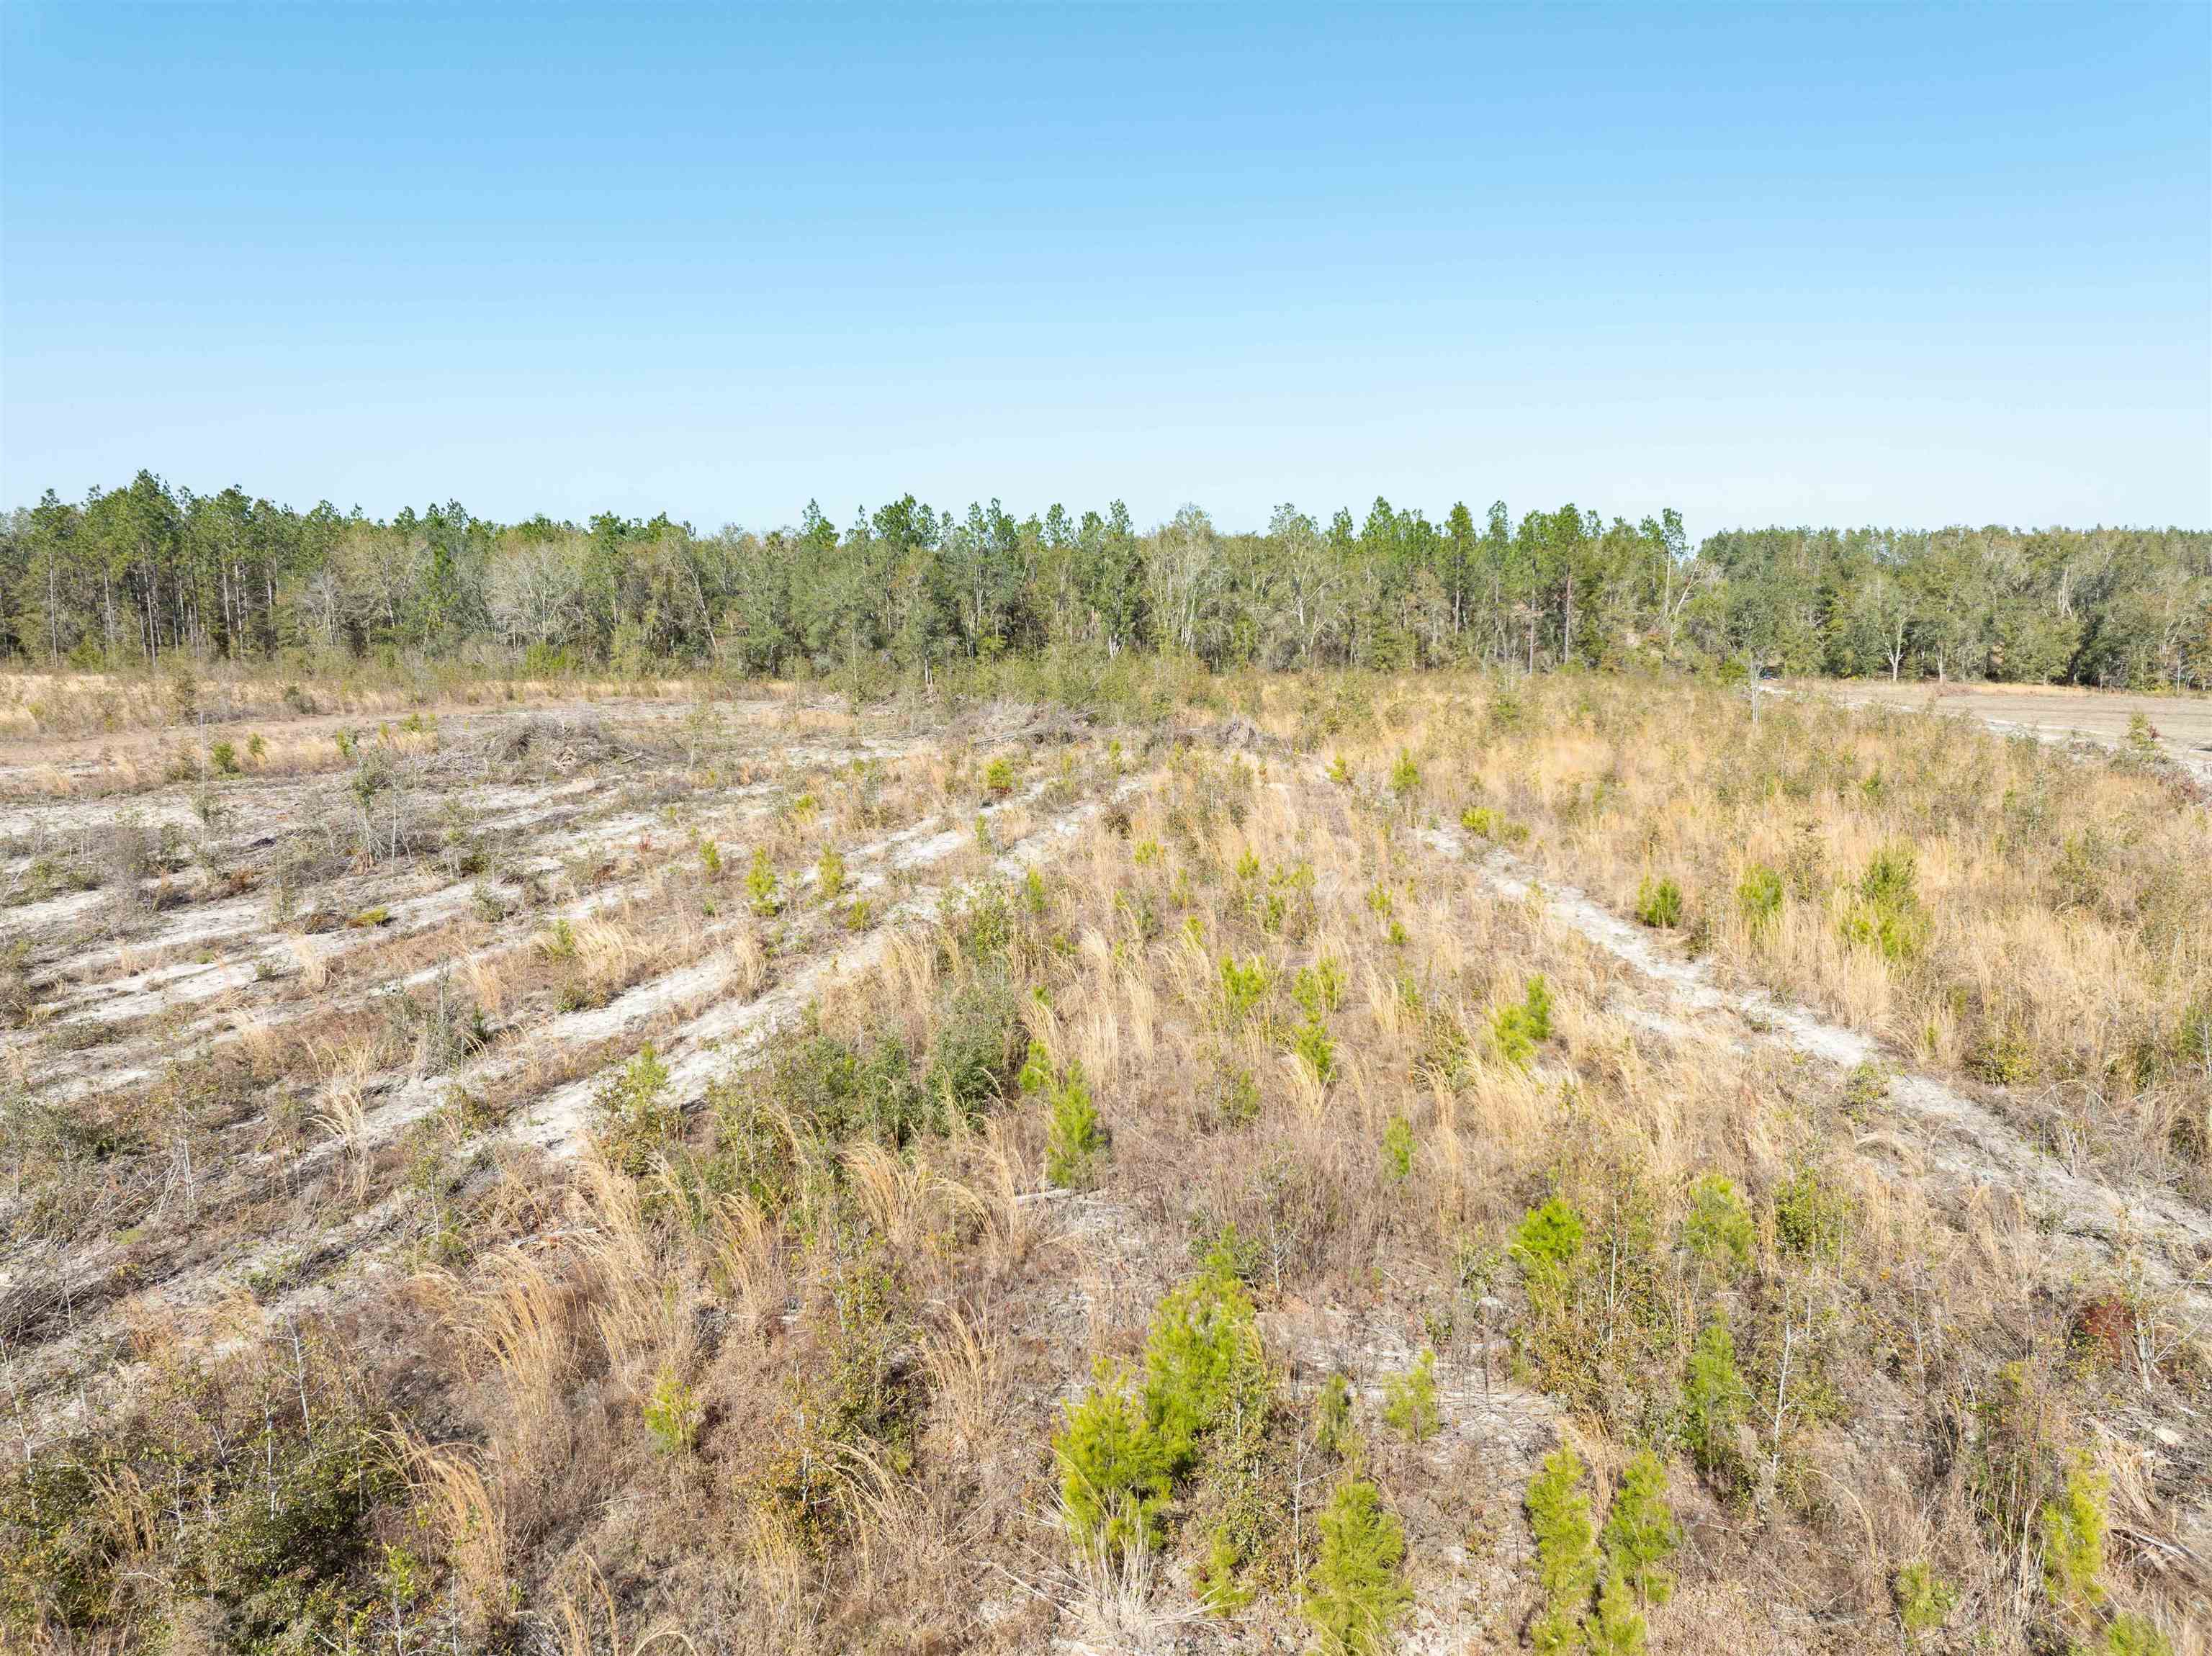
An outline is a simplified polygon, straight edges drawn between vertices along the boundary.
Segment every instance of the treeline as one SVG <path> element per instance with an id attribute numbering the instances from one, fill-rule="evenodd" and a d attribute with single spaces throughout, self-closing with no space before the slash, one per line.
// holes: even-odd
<path id="1" fill-rule="evenodd" d="M 1411 667 L 1476 659 L 1540 664 L 1733 664 L 1777 671 L 2212 688 L 2212 533 L 2170 530 L 1771 530 L 1717 533 L 1693 548 L 1674 512 L 1633 524 L 1567 507 L 1514 519 L 1501 502 L 1479 518 L 1461 504 L 1437 521 L 1378 499 L 1362 519 L 1344 510 L 1325 521 L 1283 506 L 1261 534 L 1222 531 L 1196 507 L 1141 531 L 1123 507 L 1014 518 L 995 500 L 957 516 L 905 498 L 837 526 L 812 506 L 795 527 L 703 534 L 665 518 L 493 523 L 451 503 L 380 521 L 323 504 L 303 513 L 231 489 L 199 495 L 142 472 L 125 487 L 15 511 L 0 528 L 0 646 L 21 662 L 88 668 L 159 664 L 170 655 L 257 659 L 295 652 L 428 652 L 526 664 L 533 672 L 605 664 L 623 673 L 700 662 L 747 674 L 828 673 L 862 664 L 926 673 L 945 664 L 1057 647 L 1183 653 L 1213 665 Z"/>

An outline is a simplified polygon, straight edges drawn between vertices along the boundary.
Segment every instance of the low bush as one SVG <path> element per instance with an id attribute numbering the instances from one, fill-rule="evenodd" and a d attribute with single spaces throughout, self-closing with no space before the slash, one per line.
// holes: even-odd
<path id="1" fill-rule="evenodd" d="M 1641 925 L 1656 929 L 1676 929 L 1681 925 L 1684 912 L 1683 895 L 1677 883 L 1670 877 L 1655 878 L 1648 876 L 1640 883 L 1633 911 Z"/>

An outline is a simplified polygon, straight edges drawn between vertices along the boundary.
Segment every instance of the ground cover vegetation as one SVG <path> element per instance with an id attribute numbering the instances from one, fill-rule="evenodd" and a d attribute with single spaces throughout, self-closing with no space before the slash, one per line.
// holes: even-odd
<path id="1" fill-rule="evenodd" d="M 2206 1653 L 2212 1626 L 2212 820 L 2155 750 L 2064 751 L 1950 720 L 1645 671 L 1216 672 L 1132 649 L 1116 661 L 996 667 L 868 687 L 673 678 L 302 682 L 216 668 L 94 738 L 22 733 L 0 749 L 1 1641 L 52 1652 L 1455 1650 Z M 170 680 L 82 676 L 83 696 L 152 695 Z"/>

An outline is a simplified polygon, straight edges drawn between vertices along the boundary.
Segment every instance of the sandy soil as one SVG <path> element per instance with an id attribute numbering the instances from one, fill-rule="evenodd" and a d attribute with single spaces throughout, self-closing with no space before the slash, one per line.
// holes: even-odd
<path id="1" fill-rule="evenodd" d="M 2053 743 L 2081 737 L 2109 747 L 2125 741 L 2132 718 L 2139 713 L 2149 718 L 2168 755 L 2199 779 L 2212 781 L 2212 698 L 2165 696 L 2043 686 L 1995 686 L 1853 681 L 1842 683 L 1802 682 L 1788 687 L 1795 692 L 1828 695 L 1852 706 L 1883 705 L 1969 717 L 2005 732 L 2027 731 Z"/>

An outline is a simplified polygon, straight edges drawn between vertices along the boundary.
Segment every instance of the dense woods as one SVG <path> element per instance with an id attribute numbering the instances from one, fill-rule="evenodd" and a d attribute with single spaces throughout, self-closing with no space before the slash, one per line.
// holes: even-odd
<path id="1" fill-rule="evenodd" d="M 47 494 L 0 522 L 1 646 L 21 661 L 88 667 L 158 664 L 172 652 L 255 659 L 291 652 L 422 652 L 526 662 L 535 670 L 710 661 L 736 674 L 787 674 L 871 665 L 925 672 L 948 663 L 1057 646 L 1182 652 L 1213 665 L 1407 667 L 1477 660 L 1614 667 L 1660 660 L 1809 673 L 2069 682 L 2150 688 L 2212 688 L 2212 533 L 2175 530 L 1782 529 L 1723 531 L 1693 547 L 1676 513 L 1632 524 L 1568 506 L 1514 518 L 1500 502 L 1480 516 L 1459 504 L 1437 520 L 1378 499 L 1361 519 L 1341 509 L 1325 521 L 1284 505 L 1261 534 L 1223 531 L 1196 506 L 1141 531 L 1123 506 L 1014 518 L 996 501 L 941 513 L 908 496 L 838 526 L 812 506 L 796 527 L 703 533 L 666 519 L 495 524 L 450 502 L 380 521 L 324 503 L 303 513 L 231 488 L 199 495 L 142 471 L 128 485 L 71 503 Z"/>

